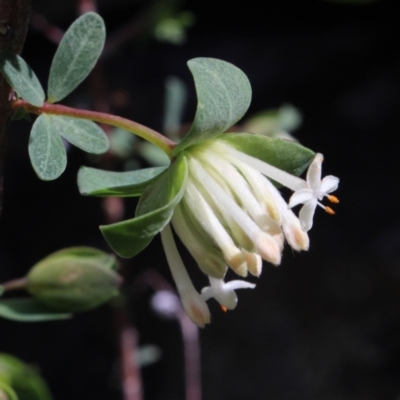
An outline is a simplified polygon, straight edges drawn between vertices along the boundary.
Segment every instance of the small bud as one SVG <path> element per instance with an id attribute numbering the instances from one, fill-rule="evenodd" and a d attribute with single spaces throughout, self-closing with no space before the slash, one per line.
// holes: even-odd
<path id="1" fill-rule="evenodd" d="M 99 250 L 86 247 L 74 247 L 59 251 L 50 255 L 34 265 L 27 277 L 27 289 L 29 293 L 42 303 L 54 309 L 71 312 L 87 311 L 100 305 L 119 294 L 119 287 L 123 279 L 113 270 L 117 264 L 114 256 L 103 252 Z"/>

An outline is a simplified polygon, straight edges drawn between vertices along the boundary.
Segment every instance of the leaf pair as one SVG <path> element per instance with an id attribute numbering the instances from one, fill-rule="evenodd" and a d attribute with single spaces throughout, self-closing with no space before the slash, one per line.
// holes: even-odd
<path id="1" fill-rule="evenodd" d="M 48 102 L 53 103 L 62 100 L 76 88 L 88 75 L 93 68 L 103 49 L 105 40 L 105 27 L 102 18 L 96 13 L 90 12 L 83 15 L 72 24 L 61 40 L 51 65 L 48 83 Z M 19 96 L 33 106 L 42 107 L 45 100 L 45 93 L 36 75 L 26 62 L 19 55 L 6 51 L 0 51 L 0 70 L 10 85 Z"/>
<path id="2" fill-rule="evenodd" d="M 29 154 L 33 168 L 39 177 L 44 180 L 52 180 L 57 178 L 64 172 L 67 162 L 66 151 L 61 136 L 76 146 L 89 153 L 101 154 L 107 151 L 109 146 L 108 139 L 104 132 L 92 121 L 46 114 L 41 114 L 36 120 L 32 128 L 29 146 Z M 88 75 L 93 68 L 103 49 L 105 40 L 105 28 L 103 20 L 98 14 L 91 12 L 82 16 L 75 21 L 64 35 L 53 59 L 48 80 L 48 97 L 47 102 L 52 103 L 62 100 L 76 88 Z M 30 67 L 20 56 L 3 50 L 0 54 L 0 69 L 6 79 L 18 95 L 33 106 L 42 107 L 45 100 L 45 93 L 38 79 Z"/>

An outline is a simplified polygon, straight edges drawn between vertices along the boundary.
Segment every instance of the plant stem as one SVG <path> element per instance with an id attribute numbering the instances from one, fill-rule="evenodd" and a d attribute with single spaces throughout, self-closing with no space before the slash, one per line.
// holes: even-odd
<path id="1" fill-rule="evenodd" d="M 172 157 L 172 151 L 176 145 L 176 143 L 154 130 L 131 120 L 117 116 L 105 113 L 93 111 L 78 109 L 56 104 L 44 103 L 43 107 L 35 107 L 23 100 L 18 100 L 12 103 L 12 108 L 17 109 L 22 106 L 28 111 L 39 115 L 43 113 L 86 119 L 114 126 L 131 132 L 155 145 L 164 151 L 171 160 Z"/>
<path id="2" fill-rule="evenodd" d="M 26 277 L 21 278 L 17 279 L 16 279 L 6 282 L 2 284 L 1 285 L 4 291 L 5 292 L 15 290 L 24 290 L 26 287 L 28 282 Z"/>

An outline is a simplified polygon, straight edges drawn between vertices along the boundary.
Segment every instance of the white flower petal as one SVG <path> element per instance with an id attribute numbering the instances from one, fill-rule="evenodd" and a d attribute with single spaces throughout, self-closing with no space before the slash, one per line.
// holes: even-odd
<path id="1" fill-rule="evenodd" d="M 309 189 L 300 189 L 292 194 L 288 204 L 289 208 L 292 208 L 299 204 L 304 204 L 309 201 L 313 198 L 314 194 L 313 190 Z"/>
<path id="2" fill-rule="evenodd" d="M 315 210 L 317 206 L 317 199 L 312 199 L 312 200 L 303 205 L 299 213 L 299 217 L 302 230 L 306 232 L 310 230 L 313 224 L 313 217 Z"/>
<path id="3" fill-rule="evenodd" d="M 321 181 L 322 164 L 323 160 L 323 155 L 319 153 L 317 153 L 314 158 L 309 167 L 307 173 L 307 182 L 310 188 L 315 191 L 319 190 Z"/>
<path id="4" fill-rule="evenodd" d="M 339 183 L 339 178 L 338 178 L 334 176 L 330 175 L 325 177 L 324 177 L 321 182 L 320 188 L 320 192 L 324 194 L 330 193 L 336 190 L 337 190 Z"/>
<path id="5" fill-rule="evenodd" d="M 226 283 L 221 279 L 217 279 L 209 277 L 210 282 L 210 286 L 203 288 L 201 292 L 201 295 L 204 300 L 208 300 L 209 298 L 214 297 L 221 305 L 227 309 L 231 310 L 235 308 L 237 304 L 237 296 L 234 290 L 238 289 L 247 288 L 253 288 L 257 285 L 244 281 L 236 280 Z"/>
<path id="6" fill-rule="evenodd" d="M 244 289 L 248 288 L 252 289 L 256 287 L 256 284 L 251 283 L 246 281 L 240 280 L 235 280 L 225 283 L 224 288 L 227 290 L 231 290 Z"/>

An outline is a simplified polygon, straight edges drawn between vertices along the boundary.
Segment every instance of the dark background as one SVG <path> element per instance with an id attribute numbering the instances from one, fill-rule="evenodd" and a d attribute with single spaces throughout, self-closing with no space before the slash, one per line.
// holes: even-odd
<path id="1" fill-rule="evenodd" d="M 137 35 L 103 60 L 101 82 L 108 94 L 123 90 L 130 95 L 127 105 L 112 111 L 157 129 L 161 129 L 165 78 L 173 74 L 187 82 L 190 92 L 185 119 L 189 122 L 195 110 L 195 95 L 186 61 L 196 56 L 217 57 L 237 65 L 249 76 L 253 90 L 253 99 L 248 115 L 289 102 L 302 112 L 304 123 L 294 134 L 304 145 L 325 155 L 324 175 L 333 174 L 341 179 L 338 195 L 341 201 L 334 218 L 317 209 L 309 253 L 297 254 L 286 248 L 281 267 L 275 268 L 266 264 L 255 289 L 239 292 L 239 303 L 235 312 L 223 313 L 212 303 L 213 323 L 201 332 L 204 400 L 268 399 L 273 400 L 398 400 L 400 396 L 400 235 L 398 168 L 398 150 L 400 89 L 399 14 L 396 2 L 379 1 L 362 4 L 305 0 L 285 0 L 260 3 L 252 0 L 243 2 L 187 1 L 179 8 L 193 11 L 197 23 L 188 31 L 188 41 L 182 46 L 161 43 L 145 35 Z M 22 276 L 39 259 L 61 248 L 74 245 L 89 245 L 107 249 L 97 227 L 104 221 L 99 200 L 80 197 L 76 185 L 76 174 L 80 164 L 91 165 L 85 154 L 75 149 L 69 151 L 67 171 L 55 182 L 41 182 L 30 167 L 27 149 L 29 122 L 17 122 L 10 127 L 6 160 L 4 209 L 0 224 L 1 281 Z M 118 350 L 113 309 L 106 307 L 77 316 L 72 321 L 34 324 L 0 321 L 1 351 L 11 353 L 39 367 L 50 386 L 56 400 L 121 399 L 117 364 Z M 178 324 L 158 318 L 149 306 L 150 290 L 135 290 L 134 280 L 146 269 L 154 268 L 170 282 L 170 276 L 158 236 L 147 250 L 124 266 L 129 290 L 130 319 L 139 331 L 141 344 L 158 344 L 164 353 L 161 361 L 142 370 L 146 400 L 183 399 L 182 348 Z M 109 35 L 136 16 L 143 15 L 149 1 L 104 0 L 98 2 L 99 13 L 104 17 Z M 23 55 L 44 84 L 56 46 L 31 27 Z M 77 17 L 75 2 L 34 0 L 33 9 L 64 30 Z M 65 103 L 93 107 L 87 81 Z M 187 261 L 188 267 L 196 278 L 197 288 L 205 284 L 194 263 Z M 127 202 L 126 217 L 133 216 L 134 202 Z"/>

